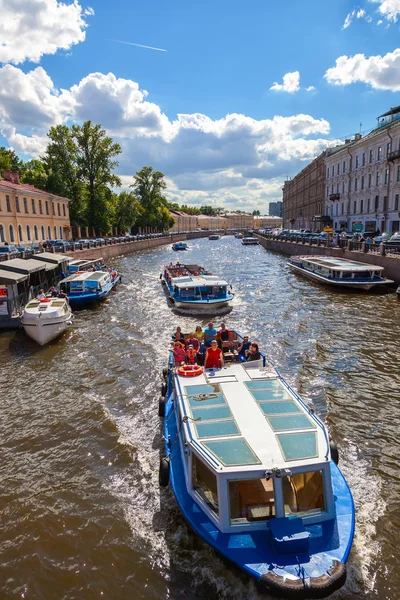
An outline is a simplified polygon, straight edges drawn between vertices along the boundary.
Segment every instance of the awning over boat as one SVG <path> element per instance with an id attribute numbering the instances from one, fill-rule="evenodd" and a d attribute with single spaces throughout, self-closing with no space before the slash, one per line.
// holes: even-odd
<path id="1" fill-rule="evenodd" d="M 34 259 L 37 260 L 45 262 L 59 264 L 68 262 L 69 264 L 72 260 L 72 258 L 68 256 L 56 254 L 48 252 L 42 252 L 44 253 L 39 253 L 34 255 Z"/>
<path id="2" fill-rule="evenodd" d="M 212 278 L 211 277 L 195 276 L 192 277 L 186 276 L 181 278 L 173 278 L 173 285 L 180 289 L 190 287 L 219 286 L 226 286 L 228 285 L 227 281 L 220 279 L 216 277 Z"/>
<path id="3" fill-rule="evenodd" d="M 35 257 L 30 260 L 33 261 L 37 262 L 42 266 L 44 263 L 46 271 L 58 269 L 59 264 L 51 262 L 46 262 L 37 260 L 35 255 Z"/>
<path id="4" fill-rule="evenodd" d="M 19 273 L 29 274 L 34 272 L 45 271 L 46 267 L 44 263 L 42 264 L 38 261 L 31 259 L 21 259 L 17 258 L 17 259 L 8 260 L 0 263 L 0 270 L 11 271 Z"/>
<path id="5" fill-rule="evenodd" d="M 28 279 L 28 275 L 26 274 L 13 272 L 11 271 L 0 271 L 0 285 L 5 285 L 16 284 Z"/>

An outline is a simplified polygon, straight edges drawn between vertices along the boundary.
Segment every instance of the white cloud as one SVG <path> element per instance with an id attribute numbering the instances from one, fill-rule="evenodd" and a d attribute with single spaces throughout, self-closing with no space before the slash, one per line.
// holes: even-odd
<path id="1" fill-rule="evenodd" d="M 286 73 L 283 77 L 283 82 L 284 83 L 280 84 L 276 82 L 270 87 L 270 90 L 277 91 L 282 91 L 292 93 L 299 91 L 300 87 L 300 75 L 299 71 L 294 71 L 296 72 L 292 72 Z"/>
<path id="2" fill-rule="evenodd" d="M 400 49 L 397 49 L 383 56 L 378 55 L 367 58 L 364 54 L 358 54 L 352 57 L 342 56 L 337 59 L 335 67 L 328 69 L 324 76 L 329 83 L 336 85 L 348 85 L 352 83 L 361 82 L 368 84 L 375 89 L 381 89 L 395 91 L 400 91 Z"/>
<path id="3" fill-rule="evenodd" d="M 149 94 L 134 81 L 117 77 L 113 74 L 91 73 L 67 90 L 56 89 L 51 79 L 41 66 L 26 73 L 10 64 L 0 68 L 0 131 L 17 152 L 35 156 L 42 154 L 47 144 L 46 134 L 52 125 L 82 121 L 88 119 L 101 124 L 121 145 L 123 151 L 118 172 L 123 178 L 124 186 L 129 185 L 135 172 L 147 163 L 164 172 L 171 183 L 170 194 L 181 202 L 219 205 L 235 203 L 252 210 L 268 199 L 280 199 L 283 176 L 294 174 L 332 142 L 328 142 L 329 123 L 324 119 L 302 114 L 258 120 L 242 114 L 229 114 L 216 120 L 200 113 L 178 115 L 172 120 L 166 116 L 158 105 L 149 100 Z"/>
<path id="4" fill-rule="evenodd" d="M 85 40 L 86 17 L 93 15 L 93 9 L 85 9 L 75 0 L 71 5 L 55 0 L 0 0 L 0 63 L 7 63 L 20 64 L 27 60 L 38 63 L 44 54 L 54 54 L 60 49 L 70 49 L 72 45 L 76 44 Z"/>
<path id="5" fill-rule="evenodd" d="M 367 14 L 365 10 L 360 8 L 355 8 L 352 12 L 348 14 L 342 27 L 342 29 L 346 29 L 350 26 L 354 19 L 363 19 L 367 21 L 367 22 L 371 22 L 372 18 Z"/>
<path id="6" fill-rule="evenodd" d="M 379 3 L 378 11 L 380 15 L 387 19 L 388 21 L 395 22 L 397 21 L 400 14 L 400 0 L 370 0 L 370 2 Z"/>
<path id="7" fill-rule="evenodd" d="M 306 88 L 306 90 L 307 92 L 311 92 L 316 90 L 315 86 L 310 86 Z"/>

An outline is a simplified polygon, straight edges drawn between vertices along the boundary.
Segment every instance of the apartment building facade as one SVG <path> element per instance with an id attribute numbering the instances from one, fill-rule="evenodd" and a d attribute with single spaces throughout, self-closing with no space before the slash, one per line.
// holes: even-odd
<path id="1" fill-rule="evenodd" d="M 18 174 L 5 169 L 4 176 L 0 181 L 0 243 L 8 242 L 10 244 L 22 245 L 47 240 L 62 239 L 67 240 L 71 238 L 71 229 L 69 217 L 68 199 L 40 190 L 29 184 L 20 183 Z"/>
<path id="2" fill-rule="evenodd" d="M 368 235 L 378 232 L 394 232 L 400 230 L 400 106 L 378 117 L 378 127 L 364 137 L 357 133 L 354 141 L 347 140 L 343 146 L 327 150 L 325 161 L 325 197 L 326 213 L 331 217 L 334 230 L 361 231 Z"/>

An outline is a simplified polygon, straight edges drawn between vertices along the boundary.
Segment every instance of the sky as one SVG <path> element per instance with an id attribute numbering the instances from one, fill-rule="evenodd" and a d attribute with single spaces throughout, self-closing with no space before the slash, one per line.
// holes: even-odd
<path id="1" fill-rule="evenodd" d="M 166 175 L 168 200 L 193 206 L 209 205 L 268 214 L 268 202 L 281 200 L 283 180 L 296 174 L 323 150 L 359 132 L 365 133 L 375 127 L 377 116 L 400 104 L 400 0 L 360 0 L 359 5 L 347 0 L 288 0 L 279 3 L 272 0 L 204 0 L 200 2 L 147 0 L 0 0 L 0 145 L 13 148 L 23 159 L 40 156 L 46 150 L 48 129 L 53 125 L 79 123 L 89 119 L 102 125 L 122 148 L 117 172 L 126 188 L 132 183 L 134 174 L 147 164 Z"/>

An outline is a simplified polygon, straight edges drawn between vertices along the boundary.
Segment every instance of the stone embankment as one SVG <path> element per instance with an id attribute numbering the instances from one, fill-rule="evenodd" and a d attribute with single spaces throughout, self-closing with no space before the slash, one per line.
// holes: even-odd
<path id="1" fill-rule="evenodd" d="M 389 278 L 394 280 L 396 284 L 400 284 L 400 255 L 387 255 L 383 244 L 374 248 L 368 252 L 368 245 L 359 243 L 348 242 L 344 247 L 330 247 L 307 243 L 304 239 L 304 243 L 290 240 L 278 240 L 257 235 L 259 242 L 265 249 L 290 256 L 295 255 L 310 255 L 329 256 L 366 263 L 376 266 L 382 266 L 384 269 L 384 275 Z M 356 249 L 352 248 L 356 245 Z"/>

